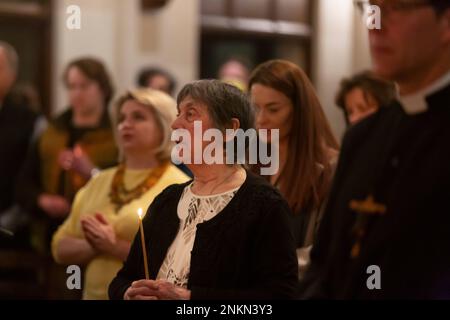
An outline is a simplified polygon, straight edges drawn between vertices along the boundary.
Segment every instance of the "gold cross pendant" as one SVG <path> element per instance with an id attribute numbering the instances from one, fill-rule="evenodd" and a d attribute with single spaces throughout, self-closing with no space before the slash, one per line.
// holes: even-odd
<path id="1" fill-rule="evenodd" d="M 372 194 L 369 194 L 366 199 L 362 200 L 351 200 L 349 204 L 349 208 L 355 212 L 359 214 L 356 221 L 353 232 L 355 234 L 356 240 L 351 249 L 350 255 L 353 259 L 358 257 L 361 251 L 361 242 L 365 234 L 368 220 L 367 219 L 367 215 L 384 215 L 386 211 L 386 206 L 380 203 L 375 202 Z"/>
<path id="2" fill-rule="evenodd" d="M 358 213 L 365 214 L 373 215 L 377 214 L 381 215 L 385 214 L 386 210 L 386 206 L 380 203 L 376 203 L 372 194 L 369 194 L 365 200 L 351 200 L 349 204 L 350 209 Z"/>

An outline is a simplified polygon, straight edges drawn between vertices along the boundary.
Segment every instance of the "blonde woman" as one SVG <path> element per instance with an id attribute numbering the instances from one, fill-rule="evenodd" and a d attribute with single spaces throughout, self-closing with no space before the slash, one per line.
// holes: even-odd
<path id="1" fill-rule="evenodd" d="M 137 212 L 140 207 L 145 212 L 148 206 L 158 194 L 171 184 L 184 182 L 188 180 L 187 176 L 170 163 L 170 153 L 172 146 L 170 139 L 170 126 L 176 116 L 176 102 L 164 92 L 148 89 L 140 89 L 127 92 L 118 100 L 115 110 L 118 143 L 123 159 L 119 166 L 101 172 L 77 193 L 69 217 L 53 236 L 52 247 L 53 256 L 58 263 L 86 265 L 83 299 L 107 299 L 107 287 L 128 255 L 130 244 L 138 229 L 138 219 Z"/>

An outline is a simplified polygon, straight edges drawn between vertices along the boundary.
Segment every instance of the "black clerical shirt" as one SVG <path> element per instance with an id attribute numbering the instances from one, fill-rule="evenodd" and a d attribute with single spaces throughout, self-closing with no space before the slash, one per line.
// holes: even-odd
<path id="1" fill-rule="evenodd" d="M 318 237 L 311 256 L 312 264 L 301 287 L 301 298 L 368 299 L 417 298 L 450 298 L 450 80 L 438 89 L 424 98 L 422 105 L 403 106 L 398 102 L 387 108 L 382 108 L 379 112 L 351 128 L 345 136 L 337 170 L 329 201 Z M 373 286 L 374 265 L 379 271 L 377 288 Z M 450 79 L 450 73 L 443 78 Z"/>

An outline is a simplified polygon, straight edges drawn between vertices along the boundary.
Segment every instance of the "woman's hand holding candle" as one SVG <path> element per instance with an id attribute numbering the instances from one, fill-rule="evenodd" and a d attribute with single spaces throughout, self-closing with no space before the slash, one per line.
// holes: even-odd
<path id="1" fill-rule="evenodd" d="M 191 291 L 181 287 L 176 286 L 173 284 L 164 280 L 140 280 L 132 282 L 132 284 L 127 290 L 124 295 L 124 300 L 189 300 L 191 295 Z"/>

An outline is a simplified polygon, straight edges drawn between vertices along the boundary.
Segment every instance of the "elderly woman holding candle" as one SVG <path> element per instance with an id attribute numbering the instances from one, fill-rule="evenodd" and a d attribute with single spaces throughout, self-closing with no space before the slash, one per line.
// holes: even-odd
<path id="1" fill-rule="evenodd" d="M 263 179 L 246 170 L 239 164 L 227 164 L 230 157 L 224 150 L 224 159 L 207 165 L 204 160 L 186 164 L 193 173 L 194 179 L 186 183 L 171 186 L 158 195 L 150 206 L 143 221 L 150 279 L 145 279 L 145 264 L 140 235 L 136 236 L 125 264 L 109 287 L 110 299 L 154 300 L 159 299 L 287 299 L 294 297 L 297 280 L 297 264 L 294 240 L 288 225 L 289 207 L 278 191 Z M 176 141 L 180 144 L 193 146 L 190 150 L 191 159 L 195 158 L 194 151 L 204 153 L 210 142 L 202 140 L 201 146 L 194 146 L 198 130 L 193 130 L 199 120 L 201 124 L 201 136 L 209 129 L 215 128 L 225 133 L 227 129 L 241 129 L 245 131 L 252 128 L 254 123 L 253 113 L 246 96 L 234 86 L 215 80 L 200 80 L 184 86 L 178 97 L 178 116 L 171 128 L 190 133 L 190 141 Z M 224 134 L 223 146 L 235 140 L 234 134 Z M 186 159 L 184 152 L 189 152 L 182 147 L 179 156 Z"/>
<path id="2" fill-rule="evenodd" d="M 128 92 L 117 101 L 115 112 L 118 143 L 121 151 L 123 160 L 119 166 L 102 171 L 77 193 L 70 215 L 53 236 L 52 251 L 55 260 L 62 264 L 71 264 L 86 265 L 83 299 L 107 299 L 107 287 L 127 257 L 132 239 L 138 230 L 139 219 L 137 213 L 140 208 L 146 209 L 149 203 L 163 190 L 171 184 L 184 182 L 188 180 L 187 176 L 169 162 L 172 145 L 170 138 L 170 126 L 176 116 L 176 103 L 171 97 L 162 92 L 150 89 L 141 89 Z"/>

